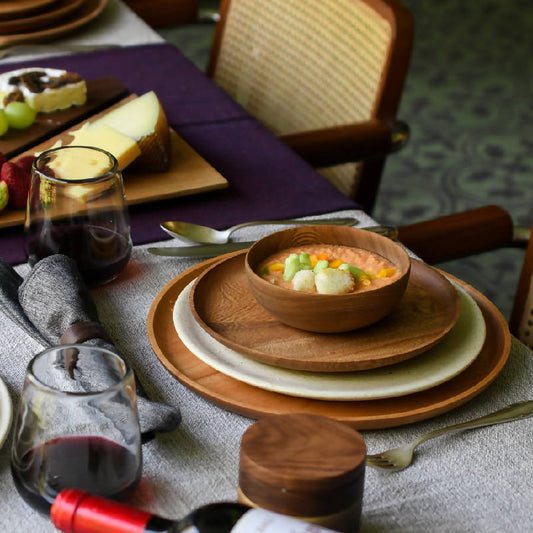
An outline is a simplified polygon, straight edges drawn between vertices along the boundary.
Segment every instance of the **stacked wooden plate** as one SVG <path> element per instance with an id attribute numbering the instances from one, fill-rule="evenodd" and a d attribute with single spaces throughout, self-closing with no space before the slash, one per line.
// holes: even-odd
<path id="1" fill-rule="evenodd" d="M 38 43 L 51 40 L 72 32 L 91 21 L 99 15 L 107 4 L 108 0 L 13 0 L 0 2 L 0 46 L 8 46 L 29 43 Z"/>
<path id="2" fill-rule="evenodd" d="M 481 294 L 455 278 L 448 279 L 437 270 L 414 259 L 408 288 L 401 302 L 389 316 L 371 327 L 342 334 L 320 334 L 305 332 L 283 325 L 266 313 L 255 301 L 249 289 L 244 269 L 245 250 L 210 260 L 186 271 L 165 286 L 153 303 L 148 318 L 148 333 L 156 355 L 171 374 L 191 389 L 221 406 L 238 413 L 256 418 L 264 414 L 303 412 L 325 415 L 347 422 L 360 429 L 385 428 L 425 419 L 447 411 L 469 400 L 488 386 L 503 368 L 510 350 L 510 335 L 505 321 L 497 309 Z"/>

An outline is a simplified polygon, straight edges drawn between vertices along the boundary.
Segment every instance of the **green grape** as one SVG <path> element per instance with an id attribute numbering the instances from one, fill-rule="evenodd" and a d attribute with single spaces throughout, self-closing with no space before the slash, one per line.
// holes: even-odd
<path id="1" fill-rule="evenodd" d="M 0 136 L 3 136 L 8 130 L 9 126 L 6 114 L 3 109 L 0 109 Z"/>
<path id="2" fill-rule="evenodd" d="M 24 102 L 11 102 L 5 106 L 5 112 L 9 126 L 16 129 L 25 129 L 32 125 L 36 116 L 36 111 Z"/>

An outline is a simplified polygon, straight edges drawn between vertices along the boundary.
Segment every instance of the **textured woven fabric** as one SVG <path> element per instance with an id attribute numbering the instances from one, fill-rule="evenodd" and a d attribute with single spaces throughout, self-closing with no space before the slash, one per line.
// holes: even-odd
<path id="1" fill-rule="evenodd" d="M 12 320 L 44 347 L 59 344 L 61 336 L 74 324 L 82 322 L 98 322 L 99 318 L 92 297 L 82 280 L 74 261 L 63 255 L 54 255 L 40 261 L 24 280 L 8 265 L 0 260 L 0 293 L 2 297 L 2 311 Z M 139 414 L 142 433 L 147 437 L 158 431 L 171 431 L 179 425 L 181 417 L 178 409 L 148 400 L 139 382 L 137 381 Z M 116 347 L 100 338 L 86 340 L 88 344 L 101 346 L 116 352 Z"/>
<path id="2" fill-rule="evenodd" d="M 164 258 L 149 254 L 144 246 L 134 248 L 132 259 L 124 274 L 112 283 L 90 291 L 102 322 L 124 356 L 134 365 L 150 396 L 171 405 L 180 406 L 184 421 L 176 431 L 162 434 L 143 446 L 144 466 L 142 481 L 132 500 L 133 504 L 172 518 L 181 517 L 200 505 L 215 501 L 236 499 L 237 493 L 240 438 L 253 420 L 232 413 L 214 405 L 180 383 L 168 372 L 155 356 L 146 333 L 146 320 L 154 300 L 166 284 L 197 261 L 192 259 Z M 482 428 L 429 441 L 420 446 L 411 467 L 397 474 L 366 468 L 361 533 L 389 532 L 394 533 L 529 533 L 533 528 L 531 513 L 531 495 L 533 491 L 533 450 L 531 443 L 533 419 Z M 403 427 L 362 432 L 369 452 L 374 453 L 403 444 L 427 431 L 480 416 L 507 404 L 533 397 L 533 353 L 514 339 L 509 361 L 499 376 L 487 389 L 464 405 L 438 417 Z M 0 526 L 10 532 L 51 533 L 55 530 L 48 519 L 30 509 L 17 495 L 9 471 L 10 436 L 0 452 Z M 7 384 L 16 405 L 23 378 L 24 357 L 36 349 L 36 342 L 0 314 L 0 332 L 4 342 L 0 344 L 0 375 Z M 242 228 L 234 237 L 239 240 L 255 239 L 279 227 Z M 361 212 L 343 211 L 334 216 L 356 216 L 364 226 L 374 223 Z M 24 278 L 30 269 L 23 264 L 17 270 Z M 165 241 L 157 245 L 173 245 L 177 243 Z"/>
<path id="3" fill-rule="evenodd" d="M 223 39 L 213 79 L 252 114 L 278 135 L 317 129 L 324 127 L 355 123 L 371 118 L 379 92 L 382 73 L 386 62 L 392 35 L 390 24 L 378 13 L 361 0 L 271 0 L 267 3 L 253 0 L 233 0 L 227 17 Z M 350 196 L 356 186 L 356 169 L 361 165 L 352 163 L 321 170 L 323 174 L 345 194 Z"/>

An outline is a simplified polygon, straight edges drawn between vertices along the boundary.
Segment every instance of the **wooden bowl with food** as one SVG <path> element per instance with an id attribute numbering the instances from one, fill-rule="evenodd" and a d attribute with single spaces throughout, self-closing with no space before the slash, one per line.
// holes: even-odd
<path id="1" fill-rule="evenodd" d="M 327 225 L 290 228 L 270 234 L 253 244 L 246 255 L 245 268 L 250 288 L 257 302 L 270 314 L 284 324 L 307 331 L 326 333 L 344 332 L 369 326 L 389 314 L 403 295 L 407 286 L 411 265 L 409 256 L 401 245 L 386 237 L 367 230 L 346 226 L 331 226 Z"/>

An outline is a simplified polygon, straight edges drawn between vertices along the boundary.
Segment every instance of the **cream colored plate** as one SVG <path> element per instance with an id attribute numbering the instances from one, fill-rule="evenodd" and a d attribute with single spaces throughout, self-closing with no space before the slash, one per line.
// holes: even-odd
<path id="1" fill-rule="evenodd" d="M 218 371 L 235 379 L 263 389 L 293 396 L 325 400 L 367 400 L 396 397 L 428 389 L 444 382 L 459 374 L 473 362 L 482 348 L 486 332 L 485 320 L 473 298 L 454 284 L 461 298 L 461 314 L 454 327 L 436 346 L 410 360 L 377 369 L 355 372 L 338 373 L 308 372 L 275 367 L 249 358 L 225 346 L 209 335 L 195 320 L 189 307 L 189 296 L 192 286 L 191 282 L 180 294 L 174 307 L 173 316 L 174 325 L 180 338 L 187 348 L 205 363 Z"/>
<path id="2" fill-rule="evenodd" d="M 4 443 L 10 429 L 12 420 L 12 415 L 13 411 L 11 399 L 8 391 L 6 386 L 0 378 L 0 449 Z"/>

